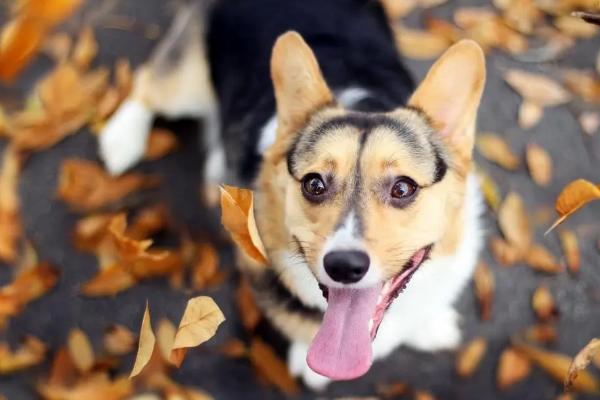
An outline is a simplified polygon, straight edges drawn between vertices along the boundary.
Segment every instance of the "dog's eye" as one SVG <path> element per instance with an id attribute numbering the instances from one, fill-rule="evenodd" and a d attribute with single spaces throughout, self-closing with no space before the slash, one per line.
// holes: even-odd
<path id="1" fill-rule="evenodd" d="M 309 173 L 303 177 L 302 182 L 302 190 L 306 198 L 312 201 L 318 200 L 316 198 L 326 193 L 327 189 L 325 183 L 320 175 L 315 173 Z"/>
<path id="2" fill-rule="evenodd" d="M 418 185 L 411 179 L 407 177 L 399 177 L 395 182 L 391 190 L 391 194 L 392 198 L 397 199 L 408 199 L 414 195 L 418 189 Z"/>

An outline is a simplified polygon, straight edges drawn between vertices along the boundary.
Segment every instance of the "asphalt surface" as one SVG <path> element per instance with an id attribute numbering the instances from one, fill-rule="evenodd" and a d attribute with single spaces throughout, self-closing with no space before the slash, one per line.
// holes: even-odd
<path id="1" fill-rule="evenodd" d="M 537 368 L 527 380 L 504 392 L 496 390 L 495 375 L 499 353 L 508 344 L 510 335 L 532 324 L 536 320 L 529 302 L 534 289 L 543 283 L 549 286 L 557 301 L 560 315 L 557 325 L 559 336 L 557 343 L 549 348 L 573 355 L 593 337 L 600 335 L 600 254 L 595 242 L 600 238 L 600 202 L 584 208 L 564 224 L 578 233 L 582 260 L 580 273 L 575 277 L 566 273 L 548 277 L 522 265 L 506 269 L 494 263 L 487 250 L 482 256 L 492 268 L 497 283 L 491 322 L 480 322 L 472 289 L 467 289 L 458 304 L 464 317 L 463 326 L 465 339 L 483 335 L 489 340 L 489 348 L 482 364 L 471 378 L 462 381 L 454 374 L 454 353 L 424 354 L 401 348 L 385 361 L 377 362 L 366 376 L 356 381 L 332 384 L 325 393 L 317 395 L 305 390 L 300 397 L 305 398 L 373 395 L 375 383 L 401 380 L 415 387 L 431 391 L 439 399 L 553 399 L 562 388 Z M 96 158 L 96 138 L 86 131 L 65 140 L 50 150 L 32 155 L 25 165 L 19 188 L 23 206 L 23 219 L 27 237 L 32 241 L 40 256 L 61 270 L 60 282 L 54 291 L 28 306 L 20 315 L 12 319 L 8 328 L 0 337 L 14 343 L 25 333 L 42 338 L 52 350 L 64 345 L 69 330 L 78 326 L 91 337 L 97 350 L 101 349 L 101 338 L 105 328 L 112 323 L 122 323 L 137 332 L 146 299 L 150 302 L 154 321 L 165 315 L 177 322 L 188 298 L 196 294 L 172 290 L 165 280 L 144 281 L 133 288 L 114 297 L 91 299 L 78 295 L 78 286 L 97 272 L 95 258 L 74 251 L 70 241 L 70 231 L 78 216 L 55 198 L 59 162 L 66 157 Z M 579 104 L 548 109 L 539 125 L 528 131 L 520 130 L 515 121 L 520 98 L 501 79 L 502 72 L 511 67 L 551 73 L 564 66 L 591 68 L 600 44 L 598 37 L 581 42 L 560 60 L 550 64 L 523 64 L 496 52 L 488 57 L 488 81 L 480 113 L 479 126 L 481 131 L 491 131 L 504 135 L 516 153 L 522 155 L 527 143 L 533 141 L 547 149 L 553 158 L 555 169 L 552 185 L 542 189 L 533 183 L 524 167 L 511 174 L 477 156 L 477 161 L 497 182 L 503 195 L 512 190 L 521 194 L 531 214 L 552 206 L 556 196 L 564 185 L 578 177 L 600 182 L 600 132 L 590 139 L 580 132 L 573 112 Z M 198 143 L 197 128 L 195 121 L 182 121 L 172 126 L 180 134 L 181 150 L 157 162 L 141 164 L 136 170 L 156 173 L 163 177 L 163 186 L 140 199 L 146 202 L 164 200 L 169 204 L 177 223 L 187 227 L 198 237 L 213 241 L 222 249 L 223 265 L 235 275 L 230 249 L 219 230 L 218 213 L 202 207 L 198 194 L 203 156 Z M 279 399 L 282 395 L 259 384 L 250 365 L 243 361 L 230 360 L 216 354 L 214 348 L 234 336 L 244 336 L 237 317 L 233 298 L 234 278 L 230 280 L 209 294 L 214 297 L 228 318 L 210 344 L 190 354 L 181 369 L 173 374 L 178 382 L 203 388 L 218 399 Z M 100 46 L 98 65 L 111 65 L 119 57 L 127 57 L 135 66 L 146 58 L 156 41 L 146 39 L 138 27 L 132 31 L 99 27 L 96 31 Z M 119 1 L 116 13 L 134 18 L 139 26 L 155 23 L 164 28 L 169 20 L 168 8 L 163 0 Z M 47 362 L 26 372 L 0 378 L 0 393 L 12 400 L 36 398 L 32 385 L 46 374 L 49 366 Z M 41 56 L 13 87 L 0 86 L 0 101 L 13 103 L 22 97 L 41 74 L 53 65 Z M 544 236 L 545 224 L 536 228 L 536 240 L 545 245 L 557 256 L 562 257 L 556 234 Z M 431 11 L 431 15 L 449 18 L 454 8 L 478 2 L 452 1 Z M 416 78 L 423 77 L 430 62 L 406 61 Z M 493 216 L 488 213 L 485 220 L 489 234 L 498 233 Z M 11 280 L 11 268 L 1 267 L 0 285 Z M 122 371 L 127 372 L 132 361 L 131 356 L 124 360 Z M 422 13 L 409 17 L 409 23 L 417 24 Z M 76 29 L 81 19 L 69 23 L 69 29 Z"/>

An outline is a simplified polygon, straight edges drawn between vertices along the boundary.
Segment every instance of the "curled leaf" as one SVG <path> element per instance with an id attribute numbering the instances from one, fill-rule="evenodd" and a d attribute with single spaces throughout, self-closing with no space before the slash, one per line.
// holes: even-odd
<path id="1" fill-rule="evenodd" d="M 456 364 L 456 369 L 457 373 L 461 378 L 465 378 L 471 376 L 477 368 L 482 360 L 487 349 L 487 341 L 483 338 L 476 338 L 467 344 L 460 352 L 457 357 Z"/>
<path id="2" fill-rule="evenodd" d="M 134 365 L 130 374 L 130 378 L 134 377 L 140 373 L 150 360 L 155 347 L 156 339 L 151 326 L 149 307 L 147 302 L 140 330 L 138 349 Z"/>
<path id="3" fill-rule="evenodd" d="M 82 285 L 81 291 L 84 295 L 92 297 L 103 296 L 111 296 L 130 288 L 136 284 L 137 280 L 129 268 L 128 268 L 121 263 L 116 263 L 103 269 L 94 277 Z"/>
<path id="4" fill-rule="evenodd" d="M 492 133 L 482 133 L 477 140 L 477 148 L 482 156 L 508 170 L 514 170 L 518 168 L 519 164 L 519 159 L 512 151 L 504 139 L 497 135 Z"/>
<path id="5" fill-rule="evenodd" d="M 582 349 L 579 352 L 575 357 L 569 367 L 567 376 L 565 378 L 564 387 L 565 385 L 565 390 L 569 391 L 570 390 L 580 371 L 585 370 L 597 353 L 598 355 L 600 351 L 600 338 L 594 338 Z"/>
<path id="6" fill-rule="evenodd" d="M 521 353 L 511 348 L 507 348 L 501 353 L 497 370 L 497 385 L 501 390 L 505 390 L 524 379 L 530 374 L 531 368 L 531 364 L 528 358 L 524 357 Z"/>
<path id="7" fill-rule="evenodd" d="M 546 232 L 546 234 L 552 230 L 577 210 L 592 201 L 600 199 L 600 185 L 596 185 L 584 179 L 578 179 L 568 184 L 561 192 L 556 200 L 555 205 L 556 212 L 558 213 L 559 217 Z"/>

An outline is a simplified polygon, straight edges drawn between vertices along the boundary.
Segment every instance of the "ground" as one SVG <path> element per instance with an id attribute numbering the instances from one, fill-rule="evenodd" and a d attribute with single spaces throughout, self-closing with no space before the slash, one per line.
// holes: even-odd
<path id="1" fill-rule="evenodd" d="M 481 335 L 489 340 L 489 349 L 481 366 L 471 378 L 462 381 L 454 374 L 454 353 L 424 354 L 401 348 L 385 361 L 377 362 L 366 376 L 356 381 L 332 384 L 322 396 L 303 390 L 302 398 L 373 395 L 375 383 L 402 380 L 413 386 L 431 391 L 438 399 L 553 399 L 562 388 L 537 368 L 527 380 L 502 393 L 496 389 L 495 374 L 498 356 L 508 343 L 511 334 L 532 324 L 536 320 L 530 305 L 531 294 L 541 283 L 548 284 L 557 301 L 561 316 L 557 323 L 559 339 L 552 349 L 573 355 L 593 337 L 600 334 L 600 257 L 596 243 L 600 235 L 600 204 L 592 204 L 565 223 L 578 233 L 582 260 L 580 273 L 576 277 L 565 273 L 554 276 L 543 275 L 523 265 L 506 268 L 495 263 L 486 249 L 482 257 L 489 264 L 496 279 L 496 291 L 491 322 L 480 322 L 476 301 L 470 286 L 458 304 L 464 318 L 462 326 L 466 340 Z M 55 197 L 58 165 L 65 156 L 97 159 L 96 138 L 85 132 L 69 138 L 48 151 L 34 154 L 27 161 L 20 184 L 25 230 L 41 257 L 62 270 L 58 287 L 41 300 L 28 305 L 23 313 L 11 320 L 8 330 L 0 335 L 14 343 L 22 334 L 31 334 L 43 339 L 52 349 L 62 345 L 70 329 L 79 327 L 89 334 L 98 349 L 104 328 L 117 321 L 137 332 L 146 299 L 151 303 L 153 317 L 167 316 L 176 322 L 187 299 L 193 294 L 171 290 L 164 280 L 146 281 L 112 298 L 88 299 L 77 294 L 79 284 L 95 275 L 97 261 L 72 249 L 69 233 L 77 216 Z M 597 37 L 580 43 L 557 62 L 542 65 L 518 63 L 505 54 L 493 53 L 488 58 L 488 80 L 479 117 L 479 129 L 503 135 L 517 154 L 523 155 L 526 143 L 534 141 L 549 151 L 556 170 L 552 183 L 547 189 L 534 185 L 525 168 L 509 173 L 477 156 L 477 161 L 496 181 L 503 195 L 512 190 L 521 194 L 531 215 L 544 207 L 552 207 L 557 194 L 571 180 L 579 178 L 600 182 L 600 134 L 590 137 L 582 135 L 570 106 L 548 109 L 540 124 L 527 132 L 518 128 L 515 117 L 521 98 L 502 81 L 501 75 L 507 68 L 518 67 L 534 71 L 551 72 L 560 66 L 592 67 L 600 41 Z M 209 211 L 201 205 L 198 194 L 202 154 L 193 121 L 182 121 L 175 125 L 183 144 L 180 151 L 157 162 L 141 164 L 137 170 L 156 173 L 164 177 L 162 189 L 150 195 L 167 200 L 181 224 L 188 225 L 197 236 L 204 236 L 220 247 L 225 267 L 234 274 L 231 247 L 220 232 L 217 211 Z M 203 388 L 218 399 L 277 399 L 283 395 L 258 383 L 252 368 L 247 362 L 227 359 L 217 354 L 215 348 L 231 337 L 244 335 L 236 314 L 232 293 L 235 285 L 233 277 L 211 294 L 228 318 L 212 342 L 189 355 L 182 367 L 174 375 L 177 381 Z M 97 64 L 110 65 L 119 57 L 125 56 L 135 65 L 145 60 L 155 43 L 138 32 L 99 27 L 96 34 L 101 47 Z M 0 377 L 0 392 L 10 400 L 36 398 L 32 386 L 48 368 L 48 363 L 19 374 Z M 134 17 L 140 23 L 156 23 L 165 29 L 169 19 L 168 9 L 162 0 L 118 2 L 118 13 Z M 12 86 L 0 86 L 0 100 L 10 101 L 21 96 L 51 63 L 42 57 Z M 547 224 L 536 228 L 536 240 L 561 257 L 560 246 L 556 234 L 542 236 Z M 430 12 L 434 15 L 448 18 L 456 7 L 477 2 L 454 0 Z M 417 79 L 423 77 L 431 62 L 406 61 Z M 489 234 L 497 234 L 495 219 L 488 213 L 485 225 Z M 0 268 L 0 283 L 8 282 L 11 275 L 10 268 Z M 422 15 L 418 13 L 408 20 L 416 24 Z M 125 360 L 123 371 L 127 371 L 132 363 L 130 358 Z"/>

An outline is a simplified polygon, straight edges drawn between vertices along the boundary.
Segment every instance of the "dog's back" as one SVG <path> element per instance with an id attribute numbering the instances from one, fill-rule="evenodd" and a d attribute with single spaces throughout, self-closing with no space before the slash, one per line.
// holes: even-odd
<path id="1" fill-rule="evenodd" d="M 210 19 L 208 41 L 212 78 L 219 101 L 223 143 L 225 147 L 228 170 L 233 172 L 233 179 L 248 185 L 255 176 L 261 159 L 259 145 L 262 129 L 275 112 L 275 103 L 269 69 L 269 61 L 273 44 L 279 35 L 289 30 L 299 31 L 315 53 L 328 84 L 337 92 L 353 88 L 369 94 L 360 98 L 353 108 L 364 111 L 386 111 L 405 103 L 413 88 L 412 80 L 401 63 L 386 16 L 378 2 L 361 0 L 337 0 L 333 1 L 313 0 L 223 0 L 215 5 Z"/>

